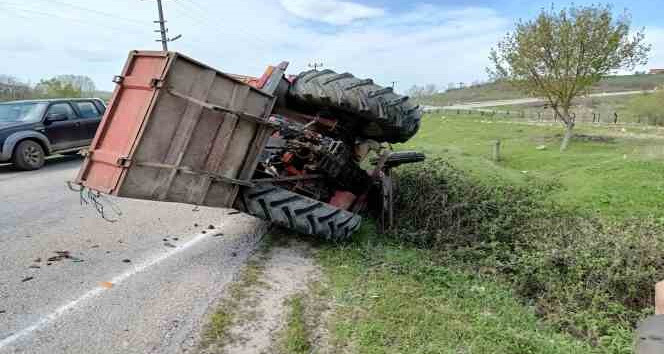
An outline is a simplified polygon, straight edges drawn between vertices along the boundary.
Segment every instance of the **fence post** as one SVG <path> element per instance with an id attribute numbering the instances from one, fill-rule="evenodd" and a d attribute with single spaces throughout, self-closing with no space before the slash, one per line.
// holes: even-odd
<path id="1" fill-rule="evenodd" d="M 498 139 L 492 142 L 492 160 L 497 162 L 498 161 L 500 160 L 500 149 L 501 141 Z"/>
<path id="2" fill-rule="evenodd" d="M 618 113 L 616 112 L 614 112 L 614 124 L 617 124 L 618 120 Z"/>

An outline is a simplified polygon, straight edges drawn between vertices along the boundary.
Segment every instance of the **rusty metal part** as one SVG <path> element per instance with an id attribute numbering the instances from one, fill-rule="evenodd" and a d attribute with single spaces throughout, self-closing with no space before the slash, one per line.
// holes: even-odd
<path id="1" fill-rule="evenodd" d="M 380 177 L 380 173 L 381 174 L 386 161 L 389 156 L 390 151 L 384 151 L 380 156 L 378 161 L 375 166 L 373 170 L 370 174 L 371 178 L 375 180 Z M 366 192 L 359 196 L 351 208 L 353 212 L 357 213 L 365 209 L 367 205 L 367 201 L 369 193 L 369 189 Z"/>
<path id="2" fill-rule="evenodd" d="M 318 174 L 312 174 L 308 175 L 302 175 L 282 177 L 252 179 L 251 182 L 256 183 L 263 183 L 284 182 L 297 181 L 306 180 L 319 179 L 324 177 L 324 175 Z"/>

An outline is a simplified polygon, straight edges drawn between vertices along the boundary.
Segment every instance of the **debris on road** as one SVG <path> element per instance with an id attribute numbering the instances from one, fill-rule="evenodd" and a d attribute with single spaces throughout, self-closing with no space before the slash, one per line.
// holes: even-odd
<path id="1" fill-rule="evenodd" d="M 239 211 L 232 211 L 226 214 L 228 215 L 232 215 L 241 214 L 241 212 Z"/>
<path id="2" fill-rule="evenodd" d="M 70 259 L 71 257 L 70 252 L 68 251 L 55 251 L 56 255 L 48 258 L 47 261 L 50 262 L 60 261 L 64 259 Z"/>
<path id="3" fill-rule="evenodd" d="M 41 262 L 41 258 L 37 258 L 33 261 L 37 263 Z"/>
<path id="4" fill-rule="evenodd" d="M 180 239 L 176 237 L 175 237 L 173 238 L 172 239 L 172 240 L 177 241 Z"/>
<path id="5" fill-rule="evenodd" d="M 207 232 L 204 230 L 201 231 L 202 234 L 206 234 Z"/>
<path id="6" fill-rule="evenodd" d="M 0 314 L 2 314 L 6 313 L 6 310 L 0 310 Z"/>
<path id="7" fill-rule="evenodd" d="M 215 226 L 211 224 L 208 226 L 208 230 L 209 228 L 210 230 L 215 229 Z"/>
<path id="8" fill-rule="evenodd" d="M 197 227 L 200 226 L 196 223 L 194 223 L 194 227 Z"/>
<path id="9" fill-rule="evenodd" d="M 36 265 L 31 265 L 27 268 L 38 269 L 40 269 L 40 266 Z"/>
<path id="10" fill-rule="evenodd" d="M 31 280 L 35 278 L 33 276 L 29 276 L 27 277 L 26 277 L 21 280 L 22 282 L 26 282 Z"/>
<path id="11" fill-rule="evenodd" d="M 169 242 L 165 242 L 164 245 L 165 246 L 173 248 L 174 248 L 178 247 Z"/>
<path id="12" fill-rule="evenodd" d="M 131 260 L 129 259 L 123 259 L 122 262 L 127 263 L 131 263 Z"/>
<path id="13" fill-rule="evenodd" d="M 100 285 L 105 288 L 111 288 L 113 287 L 113 283 L 109 282 L 101 282 Z"/>
<path id="14" fill-rule="evenodd" d="M 211 236 L 216 237 L 224 236 L 224 234 L 220 232 L 216 233 Z"/>

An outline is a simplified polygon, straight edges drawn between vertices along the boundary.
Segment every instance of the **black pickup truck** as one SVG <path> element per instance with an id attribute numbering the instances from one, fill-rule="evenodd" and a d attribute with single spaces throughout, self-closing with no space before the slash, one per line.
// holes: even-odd
<path id="1" fill-rule="evenodd" d="M 45 157 L 52 154 L 69 153 L 75 153 L 79 150 L 88 146 L 94 137 L 106 107 L 102 99 L 91 98 L 87 99 L 58 99 L 0 102 L 0 162 L 13 162 L 16 168 L 23 170 L 34 170 L 43 167 Z"/>

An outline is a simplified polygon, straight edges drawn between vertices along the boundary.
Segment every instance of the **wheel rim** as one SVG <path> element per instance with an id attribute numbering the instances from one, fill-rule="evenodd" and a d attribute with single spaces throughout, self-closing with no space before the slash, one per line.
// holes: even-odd
<path id="1" fill-rule="evenodd" d="M 28 146 L 24 151 L 24 160 L 29 163 L 29 164 L 34 166 L 39 165 L 39 164 L 41 160 L 41 153 L 37 147 L 33 146 Z"/>

